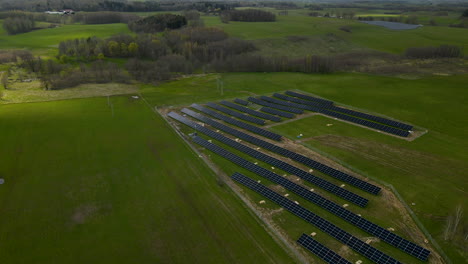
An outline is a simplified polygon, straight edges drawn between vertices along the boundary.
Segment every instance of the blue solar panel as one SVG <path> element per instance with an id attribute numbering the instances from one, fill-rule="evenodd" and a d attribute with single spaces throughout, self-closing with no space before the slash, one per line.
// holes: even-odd
<path id="1" fill-rule="evenodd" d="M 224 113 L 235 117 L 241 119 L 245 121 L 251 122 L 259 125 L 263 125 L 265 124 L 265 120 L 257 118 L 238 112 L 211 102 L 209 103 L 206 104 L 206 105 L 212 108 Z"/>
<path id="2" fill-rule="evenodd" d="M 315 106 L 333 111 L 338 112 L 357 117 L 377 122 L 407 131 L 412 130 L 413 126 L 392 120 L 385 118 L 372 115 L 336 106 L 332 105 L 322 104 L 315 102 L 313 102 L 279 94 L 275 93 L 274 96 L 281 99 L 297 103 L 311 106 Z M 298 95 L 297 93 L 294 94 Z"/>
<path id="3" fill-rule="evenodd" d="M 402 264 L 399 261 L 389 256 L 359 239 L 323 218 L 319 216 L 281 195 L 271 190 L 265 186 L 239 173 L 232 174 L 232 179 L 240 183 L 276 203 L 295 215 L 312 224 L 325 233 L 333 237 L 347 246 L 376 263 L 381 264 Z"/>
<path id="4" fill-rule="evenodd" d="M 333 251 L 329 249 L 311 237 L 305 234 L 302 234 L 300 238 L 296 242 L 314 254 L 319 257 L 326 262 L 330 264 L 352 264 L 352 263 L 348 261 Z"/>
<path id="5" fill-rule="evenodd" d="M 289 112 L 297 114 L 302 114 L 303 112 L 302 110 L 293 108 L 271 103 L 261 100 L 251 97 L 249 97 L 248 100 L 256 104 L 264 106 Z"/>
<path id="6" fill-rule="evenodd" d="M 294 118 L 295 116 L 294 114 L 287 112 L 286 112 L 279 110 L 267 107 L 262 107 L 260 110 L 260 111 L 276 115 L 287 118 Z"/>
<path id="7" fill-rule="evenodd" d="M 362 119 L 355 117 L 350 116 L 345 114 L 332 111 L 322 108 L 314 106 L 300 104 L 281 100 L 264 96 L 261 96 L 261 99 L 275 104 L 282 105 L 291 109 L 300 109 L 312 111 L 316 112 L 337 118 L 364 126 L 372 128 L 392 134 L 404 137 L 407 137 L 410 133 L 406 131 L 385 125 L 367 120 Z"/>
<path id="8" fill-rule="evenodd" d="M 282 120 L 279 117 L 268 114 L 267 114 L 253 110 L 249 108 L 235 104 L 231 102 L 225 101 L 221 101 L 221 105 L 222 104 L 226 106 L 248 114 L 262 118 L 276 122 L 280 122 Z"/>
<path id="9" fill-rule="evenodd" d="M 311 101 L 318 102 L 324 105 L 333 105 L 333 101 L 331 101 L 315 97 L 309 96 L 302 94 L 296 93 L 291 91 L 287 91 L 286 94 L 297 97 L 307 100 Z"/>
<path id="10" fill-rule="evenodd" d="M 279 141 L 281 140 L 281 136 L 277 134 L 260 128 L 229 117 L 221 114 L 217 112 L 201 106 L 196 104 L 193 104 L 190 106 L 204 113 L 233 125 L 240 127 L 249 131 L 260 135 L 274 140 Z"/>
<path id="11" fill-rule="evenodd" d="M 321 188 L 334 194 L 359 206 L 364 207 L 368 204 L 368 200 L 345 189 L 300 169 L 287 163 L 260 152 L 224 136 L 219 133 L 215 132 L 210 129 L 200 125 L 174 112 L 170 112 L 168 116 L 190 127 L 223 143 L 249 155 L 259 160 L 267 163 L 285 171 L 295 175 Z"/>
<path id="12" fill-rule="evenodd" d="M 248 101 L 247 101 L 240 99 L 236 98 L 234 101 L 235 103 L 240 104 L 246 106 L 249 104 Z"/>
<path id="13" fill-rule="evenodd" d="M 367 232 L 392 245 L 402 250 L 407 253 L 416 257 L 422 260 L 426 260 L 430 252 L 426 249 L 419 246 L 385 229 L 333 202 L 293 182 L 270 171 L 252 163 L 208 141 L 197 136 L 193 137 L 194 142 L 229 160 L 234 163 L 267 179 L 278 184 L 320 207 Z"/>
<path id="14" fill-rule="evenodd" d="M 239 138 L 263 148 L 292 159 L 324 173 L 342 181 L 346 182 L 356 187 L 368 192 L 376 195 L 380 192 L 381 188 L 357 178 L 332 168 L 302 155 L 275 145 L 252 136 L 220 123 L 200 114 L 185 108 L 181 111 L 190 116 L 208 124 L 216 128 L 224 131 Z"/>

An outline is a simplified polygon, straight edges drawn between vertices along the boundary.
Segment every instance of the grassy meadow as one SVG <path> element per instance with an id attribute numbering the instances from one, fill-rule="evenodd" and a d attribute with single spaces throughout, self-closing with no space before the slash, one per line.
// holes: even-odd
<path id="1" fill-rule="evenodd" d="M 293 122 L 271 127 L 272 130 L 294 139 L 301 132 L 306 139 L 303 144 L 322 154 L 333 158 L 357 172 L 383 182 L 393 185 L 408 204 L 416 203 L 412 209 L 430 233 L 439 243 L 454 261 L 460 261 L 466 258 L 459 246 L 453 247 L 457 242 L 444 241 L 442 237 L 446 216 L 453 213 L 458 204 L 468 210 L 465 191 L 467 187 L 465 177 L 468 142 L 464 136 L 468 124 L 464 115 L 466 108 L 463 101 L 466 96 L 465 85 L 468 80 L 466 76 L 435 77 L 413 80 L 357 74 L 312 75 L 289 73 L 241 73 L 237 74 L 213 75 L 193 77 L 169 83 L 154 88 L 142 87 L 143 95 L 153 104 L 166 107 L 238 97 L 244 97 L 294 89 L 305 91 L 348 105 L 401 120 L 429 130 L 427 134 L 411 142 L 321 116 L 315 116 Z M 236 166 L 217 157 L 212 157 L 230 173 L 240 169 Z M 224 85 L 224 95 L 216 91 L 216 78 L 222 78 Z M 387 215 L 381 214 L 384 220 Z"/>
<path id="2" fill-rule="evenodd" d="M 105 263 L 185 263 L 189 260 L 199 263 L 294 263 L 293 259 L 278 245 L 227 186 L 222 187 L 217 184 L 216 176 L 190 149 L 165 122 L 140 100 L 135 100 L 128 96 L 111 97 L 114 116 L 105 98 L 93 98 L 40 103 L 4 105 L 0 107 L 0 177 L 6 180 L 0 187 L 0 257 L 2 263 L 94 263 L 97 259 Z"/>

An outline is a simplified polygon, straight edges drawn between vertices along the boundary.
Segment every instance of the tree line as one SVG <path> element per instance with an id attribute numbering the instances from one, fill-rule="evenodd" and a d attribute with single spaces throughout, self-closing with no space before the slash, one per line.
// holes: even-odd
<path id="1" fill-rule="evenodd" d="M 242 10 L 231 10 L 225 11 L 220 14 L 220 18 L 222 22 L 227 23 L 230 21 L 254 22 L 272 22 L 276 21 L 276 16 L 272 13 L 267 11 L 256 9 L 244 9 Z"/>

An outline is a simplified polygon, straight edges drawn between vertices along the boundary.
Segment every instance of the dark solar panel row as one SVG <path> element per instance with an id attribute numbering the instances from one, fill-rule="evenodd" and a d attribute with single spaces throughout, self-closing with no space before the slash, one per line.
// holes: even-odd
<path id="1" fill-rule="evenodd" d="M 244 159 L 202 138 L 195 136 L 193 141 L 238 165 L 267 179 L 278 184 L 320 207 L 367 232 L 396 247 L 413 256 L 422 260 L 426 260 L 430 252 L 426 249 L 419 246 L 385 229 L 333 202 L 277 174 Z"/>
<path id="2" fill-rule="evenodd" d="M 303 104 L 311 106 L 315 106 L 333 111 L 334 111 L 361 118 L 366 119 L 377 122 L 394 127 L 407 131 L 412 130 L 413 126 L 392 120 L 385 118 L 364 113 L 332 105 L 321 105 L 315 102 L 300 99 L 275 93 L 274 96 L 281 99 L 296 103 Z"/>
<path id="3" fill-rule="evenodd" d="M 294 108 L 292 108 L 281 105 L 271 103 L 261 100 L 251 97 L 249 97 L 248 100 L 256 104 L 264 106 L 289 112 L 297 114 L 302 114 L 303 112 L 304 111 Z"/>
<path id="4" fill-rule="evenodd" d="M 337 170 L 304 156 L 270 143 L 252 136 L 220 123 L 200 114 L 188 109 L 184 108 L 182 112 L 192 117 L 208 124 L 216 128 L 226 132 L 236 137 L 244 140 L 258 146 L 292 159 L 324 173 L 342 181 L 346 182 L 356 187 L 368 192 L 376 195 L 380 192 L 381 188 L 357 178 Z"/>
<path id="5" fill-rule="evenodd" d="M 234 101 L 235 103 L 240 104 L 246 106 L 249 104 L 248 101 L 247 101 L 240 99 L 236 98 Z"/>
<path id="6" fill-rule="evenodd" d="M 315 226 L 322 231 L 348 246 L 357 252 L 371 260 L 375 263 L 382 264 L 402 264 L 399 261 L 391 257 L 360 240 L 354 236 L 321 217 L 281 195 L 271 190 L 265 186 L 239 173 L 232 174 L 232 179 L 242 184 L 252 190 L 260 194 L 281 206 L 290 212 Z"/>
<path id="7" fill-rule="evenodd" d="M 250 122 L 256 124 L 261 125 L 265 125 L 265 120 L 253 117 L 233 110 L 211 102 L 206 104 L 208 106 L 219 111 L 242 120 Z"/>
<path id="8" fill-rule="evenodd" d="M 327 263 L 332 264 L 352 264 L 352 263 L 348 261 L 330 249 L 329 249 L 311 237 L 305 234 L 302 234 L 300 238 L 297 241 L 298 245 L 299 244 L 317 256 L 323 260 Z"/>
<path id="9" fill-rule="evenodd" d="M 223 143 L 249 155 L 259 160 L 267 163 L 310 182 L 323 189 L 355 204 L 362 207 L 366 207 L 368 200 L 345 189 L 318 177 L 304 171 L 296 167 L 246 146 L 198 124 L 174 112 L 170 112 L 168 116 L 190 127 L 215 139 Z"/>
<path id="10" fill-rule="evenodd" d="M 333 101 L 323 99 L 306 95 L 298 93 L 297 93 L 290 91 L 286 91 L 285 93 L 291 96 L 297 97 L 300 98 L 311 101 L 318 102 L 324 105 L 333 105 Z"/>
<path id="11" fill-rule="evenodd" d="M 281 140 L 281 136 L 277 134 L 260 128 L 229 117 L 221 114 L 217 112 L 201 106 L 196 104 L 193 104 L 190 106 L 204 113 L 233 125 L 240 127 L 249 131 L 260 135 L 274 140 L 279 141 Z"/>
<path id="12" fill-rule="evenodd" d="M 261 96 L 260 98 L 271 103 L 279 104 L 291 108 L 296 108 L 308 110 L 313 111 L 344 120 L 362 125 L 368 127 L 383 131 L 392 134 L 404 137 L 408 137 L 409 133 L 410 132 L 399 129 L 378 123 L 354 117 L 344 114 L 317 107 L 290 102 L 264 96 Z"/>
<path id="13" fill-rule="evenodd" d="M 268 113 L 279 116 L 287 118 L 294 118 L 295 116 L 294 114 L 287 112 L 282 111 L 267 107 L 262 107 L 260 110 L 260 111 Z"/>
<path id="14" fill-rule="evenodd" d="M 267 114 L 253 110 L 249 108 L 235 104 L 231 102 L 225 101 L 221 101 L 221 105 L 222 104 L 226 106 L 248 114 L 262 118 L 276 122 L 280 122 L 281 120 L 282 119 L 278 117 L 273 115 Z"/>

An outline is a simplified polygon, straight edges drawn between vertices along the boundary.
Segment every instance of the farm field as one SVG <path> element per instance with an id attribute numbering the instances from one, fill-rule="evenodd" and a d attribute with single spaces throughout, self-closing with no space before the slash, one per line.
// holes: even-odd
<path id="1" fill-rule="evenodd" d="M 166 84 L 152 90 L 148 87 L 142 89 L 144 95 L 152 104 L 164 106 L 181 105 L 188 105 L 192 102 L 203 102 L 238 97 L 244 98 L 248 96 L 295 89 L 312 93 L 343 104 L 356 107 L 395 118 L 429 130 L 427 134 L 410 142 L 321 116 L 315 116 L 270 128 L 294 140 L 299 133 L 304 134 L 304 145 L 324 155 L 335 159 L 361 174 L 393 185 L 408 204 L 416 204 L 411 207 L 430 233 L 453 259 L 461 261 L 466 257 L 450 243 L 445 243 L 442 237 L 445 220 L 443 216 L 453 213 L 457 205 L 461 205 L 466 211 L 466 186 L 464 182 L 468 143 L 463 135 L 468 125 L 463 117 L 464 108 L 463 101 L 466 93 L 463 89 L 467 76 L 435 77 L 413 80 L 357 74 L 313 75 L 286 73 L 266 74 L 260 73 L 223 74 L 224 94 L 206 93 L 204 89 L 216 90 L 216 76 L 194 77 Z M 238 167 L 218 157 L 212 157 L 230 173 L 240 171 Z M 179 95 L 161 97 L 166 91 L 170 91 Z M 182 92 L 188 85 L 192 86 L 191 91 Z"/>
<path id="2" fill-rule="evenodd" d="M 426 26 L 413 30 L 397 31 L 391 30 L 376 26 L 364 24 L 354 20 L 337 19 L 302 16 L 278 16 L 276 22 L 257 22 L 253 28 L 249 22 L 231 22 L 228 24 L 222 24 L 218 17 L 204 17 L 205 25 L 220 27 L 233 36 L 251 40 L 268 39 L 276 40 L 289 36 L 324 36 L 328 34 L 334 34 L 340 39 L 358 46 L 392 53 L 403 53 L 407 48 L 417 46 L 437 46 L 443 44 L 459 45 L 468 42 L 468 36 L 465 29 L 457 28 Z M 343 32 L 339 28 L 345 25 L 349 25 L 352 29 L 351 33 Z M 468 50 L 468 47 L 464 46 L 465 54 Z"/>
<path id="3" fill-rule="evenodd" d="M 6 180 L 0 191 L 0 254 L 2 263 L 91 263 L 98 259 L 106 263 L 168 263 L 186 263 L 187 259 L 200 263 L 246 263 L 252 261 L 258 263 L 294 263 L 293 259 L 278 245 L 227 186 L 222 187 L 217 184 L 216 176 L 179 138 L 163 119 L 150 110 L 141 99 L 135 100 L 128 96 L 111 97 L 114 110 L 113 117 L 106 98 L 96 98 L 0 106 L 0 141 L 1 147 L 0 176 Z"/>
<path id="4" fill-rule="evenodd" d="M 102 37 L 109 37 L 116 34 L 123 33 L 130 33 L 127 25 L 122 23 L 94 25 L 84 25 L 76 24 L 68 25 L 66 24 L 56 28 L 49 28 L 37 30 L 30 32 L 11 36 L 7 35 L 2 26 L 2 22 L 0 20 L 0 49 L 27 49 L 32 50 L 35 54 L 53 57 L 57 55 L 57 49 L 59 42 L 69 39 L 81 38 L 85 38 L 93 36 Z"/>

